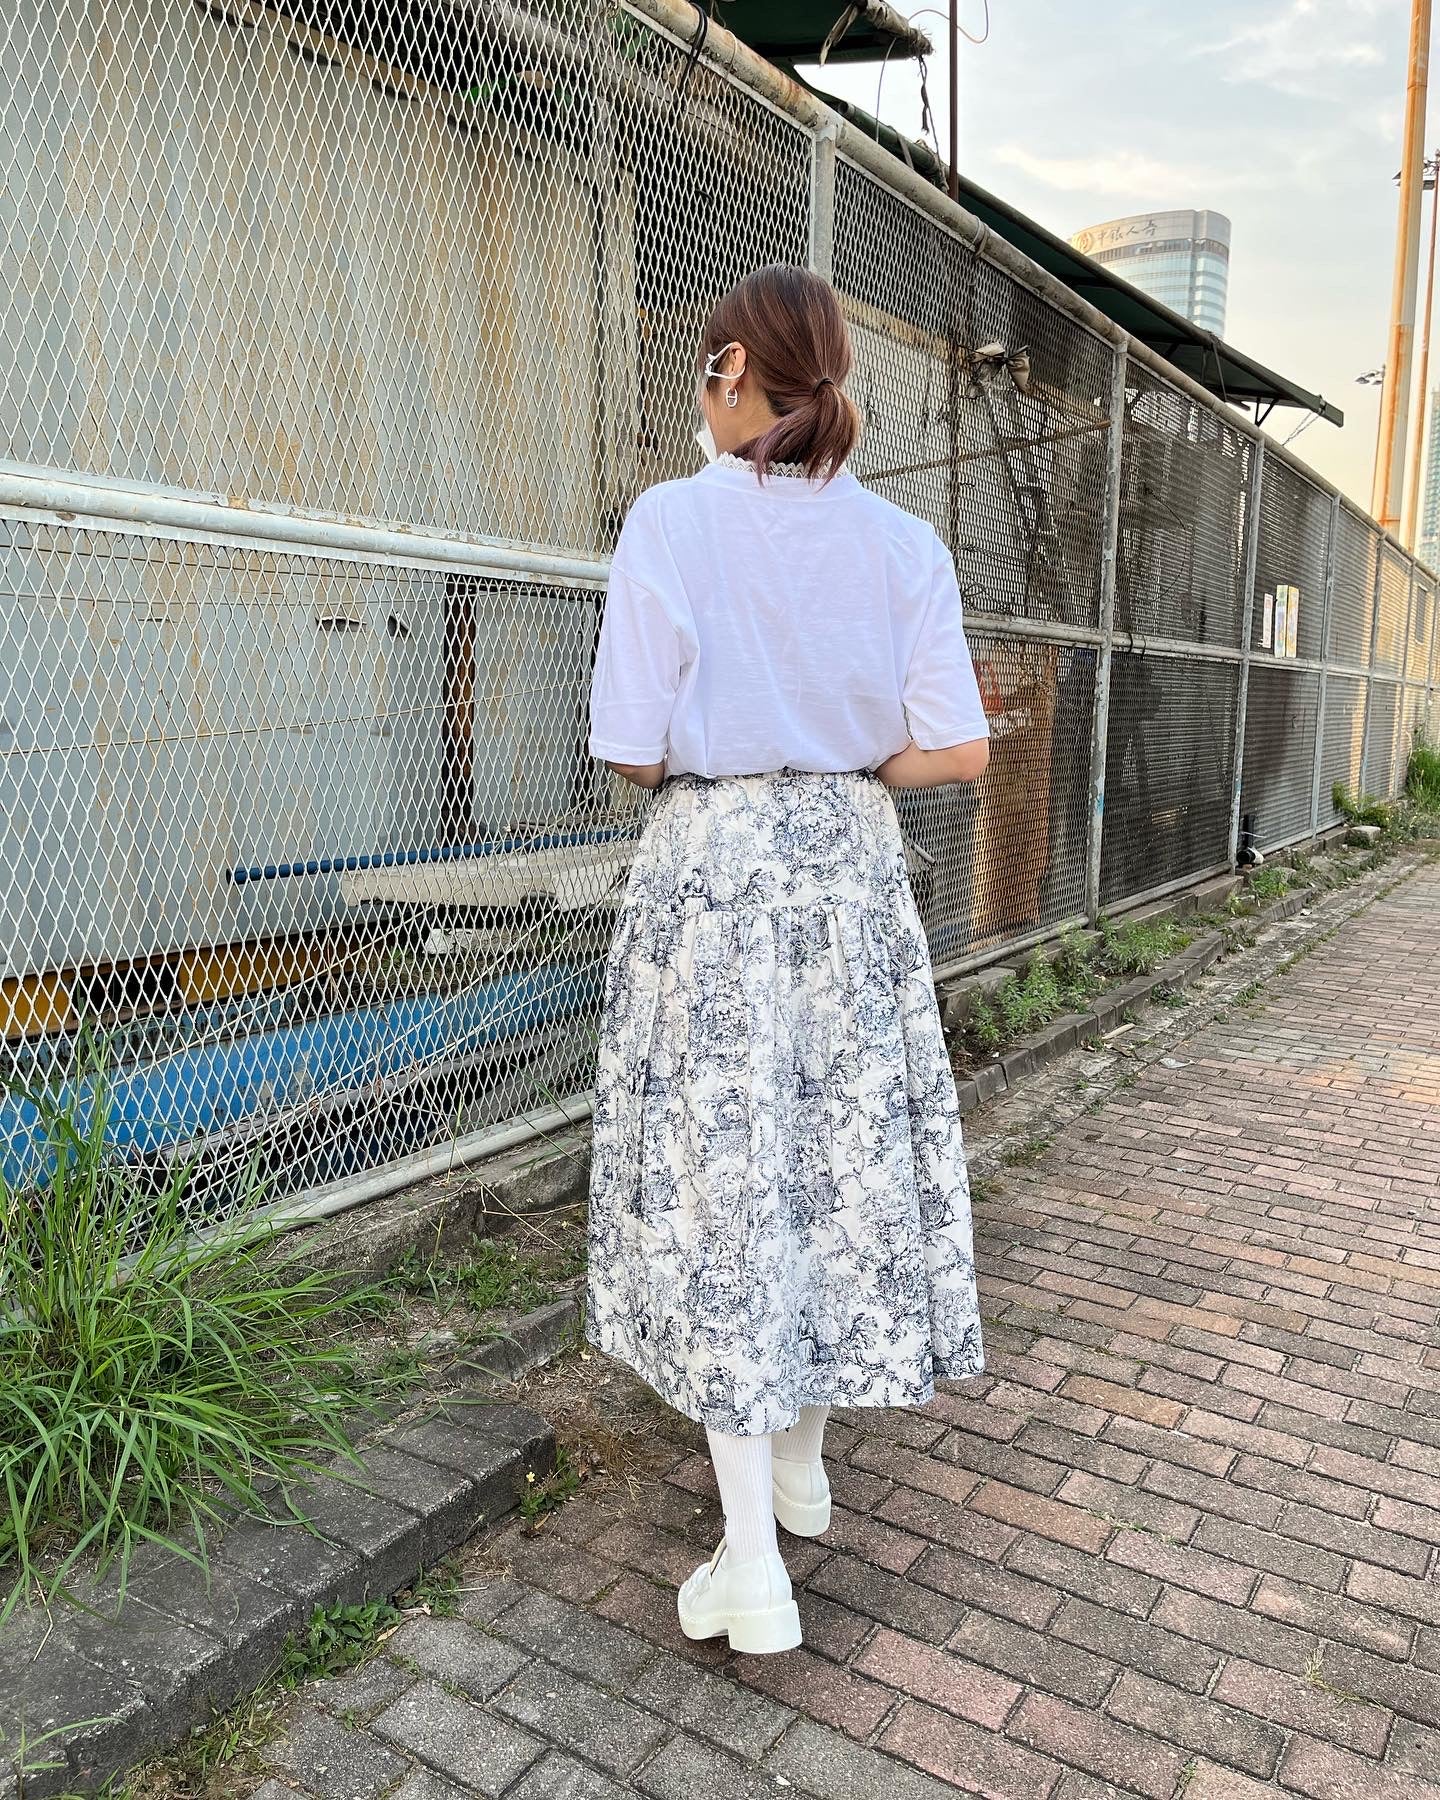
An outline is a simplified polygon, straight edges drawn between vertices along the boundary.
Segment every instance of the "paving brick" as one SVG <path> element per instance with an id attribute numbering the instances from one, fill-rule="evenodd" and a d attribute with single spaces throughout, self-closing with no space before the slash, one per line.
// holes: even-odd
<path id="1" fill-rule="evenodd" d="M 1061 1643 L 1051 1636 L 975 1610 L 968 1613 L 947 1646 L 1031 1686 L 1093 1704 L 1103 1697 L 1117 1673 L 1112 1662 L 1076 1645 Z"/>
<path id="2" fill-rule="evenodd" d="M 514 1649 L 457 1618 L 449 1619 L 422 1616 L 411 1620 L 385 1644 L 387 1655 L 402 1664 L 414 1667 L 444 1683 L 450 1689 L 460 1689 L 478 1699 L 488 1699 L 523 1667 L 526 1659 Z"/>
<path id="3" fill-rule="evenodd" d="M 1007 1555 L 1007 1568 L 1064 1593 L 1074 1594 L 1115 1610 L 1142 1617 L 1150 1611 L 1163 1583 L 1153 1576 L 1119 1565 L 1113 1554 L 1117 1542 L 1127 1536 L 1121 1532 L 1111 1546 L 1112 1555 L 1102 1558 L 1026 1534 L 1019 1537 Z M 1022 1617 L 1007 1607 L 988 1607 L 1031 1625 L 1043 1622 L 1031 1617 Z M 984 1596 L 977 1596 L 977 1603 L 985 1605 Z"/>
<path id="4" fill-rule="evenodd" d="M 1196 1509 L 1143 1489 L 1104 1479 L 1085 1471 L 1076 1471 L 1066 1478 L 1058 1491 L 1059 1498 L 1111 1520 L 1120 1521 L 1183 1543 L 1190 1537 L 1201 1517 Z"/>
<path id="5" fill-rule="evenodd" d="M 1191 1773 L 1184 1789 L 1185 1800 L 1276 1800 L 1274 1783 L 1258 1781 L 1235 1770 L 1218 1765 L 1205 1759 L 1197 1759 L 1190 1765 Z"/>
<path id="6" fill-rule="evenodd" d="M 685 1654 L 695 1661 L 708 1664 L 719 1664 L 728 1652 L 722 1639 L 691 1644 L 680 1631 L 674 1593 L 628 1572 L 615 1581 L 593 1604 L 596 1612 L 659 1646 Z"/>
<path id="7" fill-rule="evenodd" d="M 552 1750 L 532 1767 L 517 1786 L 510 1791 L 507 1800 L 619 1800 L 635 1791 L 628 1785 L 622 1786 L 572 1758 Z M 402 1800 L 403 1788 L 394 1800 Z"/>
<path id="8" fill-rule="evenodd" d="M 1045 1756 L 1034 1753 L 1011 1740 L 983 1730 L 918 1702 L 907 1701 L 879 1739 L 880 1749 L 916 1765 L 946 1784 L 948 1789 L 977 1790 L 995 1800 L 1048 1800 L 1064 1772 L 1062 1765 Z M 883 1789 L 875 1800 L 885 1800 Z"/>
<path id="9" fill-rule="evenodd" d="M 1042 1628 L 1062 1605 L 1062 1597 L 1045 1583 L 957 1551 L 931 1545 L 910 1572 L 910 1579 L 989 1611 L 1036 1628 Z M 1025 1539 L 1027 1543 L 1045 1545 L 1045 1540 Z"/>
<path id="10" fill-rule="evenodd" d="M 449 1695 L 436 1682 L 424 1681 L 412 1688 L 372 1720 L 371 1730 L 402 1750 L 417 1757 L 464 1788 L 492 1797 L 499 1795 L 539 1757 L 545 1747 L 529 1735 L 470 1702 Z"/>
<path id="11" fill-rule="evenodd" d="M 1025 1698 L 1008 1731 L 1016 1740 L 1055 1759 L 1157 1800 L 1169 1800 L 1184 1772 L 1186 1756 L 1152 1736 L 1140 1732 L 1048 1694 L 1032 1693 Z"/>
<path id="12" fill-rule="evenodd" d="M 581 1608 L 542 1594 L 529 1594 L 503 1613 L 496 1622 L 495 1631 L 510 1642 L 540 1655 L 595 1684 L 616 1689 L 626 1687 L 655 1656 L 654 1648 L 643 1638 L 597 1618 Z"/>
<path id="13" fill-rule="evenodd" d="M 733 1680 L 703 1671 L 675 1656 L 661 1654 L 627 1688 L 629 1697 L 664 1719 L 746 1760 L 758 1760 L 772 1747 L 795 1717 L 793 1712 Z"/>
<path id="14" fill-rule="evenodd" d="M 1241 1653 L 1249 1659 L 1292 1673 L 1304 1673 L 1317 1649 L 1317 1640 L 1313 1633 L 1277 1623 L 1245 1608 L 1221 1603 L 1199 1593 L 1167 1587 L 1150 1614 L 1151 1622 L 1168 1630 L 1193 1637 L 1228 1654 Z"/>
<path id="15" fill-rule="evenodd" d="M 1204 1693 L 1221 1659 L 1215 1652 L 1192 1639 L 1083 1600 L 1067 1600 L 1048 1628 L 1054 1636 L 1089 1650 L 1110 1661 L 1143 1670 L 1189 1692 Z"/>
<path id="16" fill-rule="evenodd" d="M 1267 1533 L 1237 1521 L 1206 1518 L 1199 1525 L 1192 1540 L 1194 1548 L 1232 1559 L 1238 1566 L 1290 1577 L 1338 1593 L 1345 1575 L 1344 1557 L 1274 1533 Z"/>
<path id="17" fill-rule="evenodd" d="M 1106 1551 L 1108 1560 L 1147 1574 L 1161 1582 L 1194 1588 L 1197 1592 L 1243 1606 L 1257 1583 L 1256 1570 L 1194 1546 L 1172 1544 L 1140 1530 L 1118 1531 Z"/>
<path id="18" fill-rule="evenodd" d="M 924 1539 L 842 1506 L 833 1506 L 830 1527 L 825 1534 L 825 1546 L 838 1551 L 845 1551 L 893 1574 L 904 1574 L 928 1546 Z"/>
<path id="19" fill-rule="evenodd" d="M 1112 1528 L 1106 1521 L 1094 1518 L 1077 1506 L 1067 1505 L 992 1481 L 986 1483 L 969 1502 L 972 1511 L 1079 1549 L 1097 1552 L 1110 1535 Z"/>
<path id="20" fill-rule="evenodd" d="M 543 1737 L 556 1741 L 612 1773 L 628 1774 L 669 1735 L 669 1727 L 631 1705 L 580 1682 L 563 1670 L 533 1662 L 493 1702 L 495 1710 Z"/>
<path id="21" fill-rule="evenodd" d="M 741 1658 L 735 1664 L 736 1675 L 748 1685 L 813 1720 L 826 1724 L 858 1740 L 867 1740 L 893 1705 L 894 1692 L 881 1684 L 837 1666 L 803 1648 L 782 1656 Z"/>
<path id="22" fill-rule="evenodd" d="M 1313 1800 L 1440 1800 L 1440 1786 L 1406 1771 L 1389 1771 L 1369 1760 L 1325 1743 L 1297 1735 L 1291 1738 L 1279 1770 L 1281 1785 Z"/>
<path id="23" fill-rule="evenodd" d="M 1359 1705 L 1354 1699 L 1333 1694 L 1319 1680 L 1283 1673 L 1236 1657 L 1227 1662 L 1210 1693 L 1212 1698 L 1283 1726 L 1294 1728 L 1373 1757 L 1382 1756 L 1393 1724 L 1389 1713 L 1376 1706 Z"/>
<path id="24" fill-rule="evenodd" d="M 853 1665 L 858 1671 L 989 1729 L 999 1730 L 1024 1690 L 1021 1685 L 973 1662 L 883 1627 L 867 1644 Z"/>
<path id="25" fill-rule="evenodd" d="M 1284 1732 L 1246 1712 L 1217 1703 L 1214 1698 L 1184 1693 L 1172 1686 L 1134 1671 L 1125 1671 L 1105 1702 L 1108 1714 L 1186 1748 L 1224 1761 L 1260 1778 L 1274 1773 L 1286 1739 Z"/>
<path id="26" fill-rule="evenodd" d="M 954 1628 L 964 1608 L 934 1590 L 870 1566 L 850 1556 L 836 1555 L 822 1565 L 807 1585 L 809 1590 L 914 1636 L 934 1642 L 942 1641 Z"/>
<path id="27" fill-rule="evenodd" d="M 946 1788 L 876 1750 L 861 1748 L 839 1734 L 807 1720 L 799 1720 L 766 1758 L 765 1767 L 777 1785 L 783 1781 L 793 1792 L 798 1786 L 817 1800 L 950 1800 Z"/>
<path id="28" fill-rule="evenodd" d="M 1178 1423 L 1184 1412 L 1184 1406 L 1178 1402 L 1143 1393 L 1136 1389 L 1084 1375 L 1073 1375 L 1067 1379 L 1060 1391 L 1063 1395 L 1098 1407 L 1108 1412 L 1121 1414 L 1159 1427 L 1170 1428 Z"/>
<path id="29" fill-rule="evenodd" d="M 1263 1576 L 1250 1602 L 1253 1611 L 1324 1637 L 1352 1645 L 1401 1662 L 1410 1655 L 1416 1627 L 1409 1621 L 1366 1604 L 1270 1576 Z"/>
<path id="30" fill-rule="evenodd" d="M 879 1516 L 917 1534 L 976 1557 L 999 1562 L 1018 1534 L 1015 1527 L 935 1497 L 906 1488 L 898 1488 L 878 1509 Z"/>
<path id="31" fill-rule="evenodd" d="M 370 1800 L 392 1787 L 407 1768 L 407 1761 L 365 1730 L 354 1729 L 318 1711 L 305 1711 L 281 1740 L 268 1746 L 263 1754 L 270 1765 L 302 1779 L 313 1790 L 328 1795 L 344 1795 L 349 1800 Z"/>
<path id="32" fill-rule="evenodd" d="M 671 1737 L 634 1777 L 635 1789 L 658 1800 L 700 1800 L 700 1796 L 715 1796 L 715 1800 L 773 1800 L 777 1789 L 774 1780 L 754 1766 L 743 1764 L 696 1738 L 680 1734 Z"/>

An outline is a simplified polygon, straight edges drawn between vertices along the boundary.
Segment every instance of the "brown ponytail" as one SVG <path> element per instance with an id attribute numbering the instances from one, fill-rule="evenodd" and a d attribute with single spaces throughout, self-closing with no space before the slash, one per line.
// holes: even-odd
<path id="1" fill-rule="evenodd" d="M 850 335 L 835 292 L 823 278 L 797 266 L 773 265 L 748 275 L 718 301 L 708 322 L 701 356 L 711 356 L 733 341 L 745 347 L 747 373 L 753 374 L 778 421 L 741 450 L 763 480 L 768 464 L 798 463 L 810 480 L 828 481 L 839 470 L 859 439 L 860 423 L 857 409 L 842 389 L 853 363 Z"/>

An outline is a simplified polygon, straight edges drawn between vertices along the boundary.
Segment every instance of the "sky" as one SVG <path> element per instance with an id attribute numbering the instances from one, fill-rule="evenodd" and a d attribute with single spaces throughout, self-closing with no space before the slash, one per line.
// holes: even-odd
<path id="1" fill-rule="evenodd" d="M 1296 454 L 1368 509 L 1379 391 L 1354 380 L 1385 360 L 1395 238 L 1410 6 L 1400 0 L 987 0 L 971 0 L 962 0 L 961 26 L 984 43 L 961 43 L 959 141 L 963 173 L 1061 235 L 1126 213 L 1174 207 L 1217 208 L 1233 221 L 1226 340 L 1344 410 L 1344 427 L 1313 419 L 1292 441 Z M 917 64 L 893 61 L 885 68 L 837 65 L 812 75 L 818 84 L 876 112 L 899 129 L 921 135 L 921 83 Z M 948 142 L 946 16 L 907 0 L 890 1 L 924 28 L 937 46 L 929 68 L 930 101 L 942 150 Z M 1279 439 L 1294 433 L 1306 415 L 1278 408 L 1266 427 Z M 1431 386 L 1440 385 L 1439 340 L 1431 363 Z M 1431 104 L 1429 130 L 1440 134 L 1440 105 Z"/>

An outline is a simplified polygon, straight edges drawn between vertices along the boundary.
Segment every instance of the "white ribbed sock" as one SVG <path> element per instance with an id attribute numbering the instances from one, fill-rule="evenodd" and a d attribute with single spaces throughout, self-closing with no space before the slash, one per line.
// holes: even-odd
<path id="1" fill-rule="evenodd" d="M 825 1406 L 809 1406 L 802 1408 L 794 1425 L 784 1431 L 774 1434 L 774 1455 L 782 1460 L 802 1462 L 813 1462 L 821 1459 L 823 1436 L 830 1409 Z"/>
<path id="2" fill-rule="evenodd" d="M 729 1556 L 738 1562 L 778 1552 L 772 1494 L 772 1444 L 769 1434 L 742 1437 L 706 1429 L 725 1519 L 725 1534 Z"/>

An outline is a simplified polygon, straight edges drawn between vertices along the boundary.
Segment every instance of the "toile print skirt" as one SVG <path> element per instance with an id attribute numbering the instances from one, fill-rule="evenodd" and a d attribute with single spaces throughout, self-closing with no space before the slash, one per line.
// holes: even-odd
<path id="1" fill-rule="evenodd" d="M 590 1197 L 587 1337 L 600 1349 L 630 1366 L 675 1409 L 721 1432 L 758 1435 L 789 1426 L 804 1405 L 903 1406 L 930 1400 L 936 1376 L 971 1376 L 983 1368 L 967 1174 L 956 1094 L 893 800 L 873 775 L 788 772 L 713 780 L 681 775 L 665 784 L 642 834 L 608 958 L 596 1081 Z"/>

